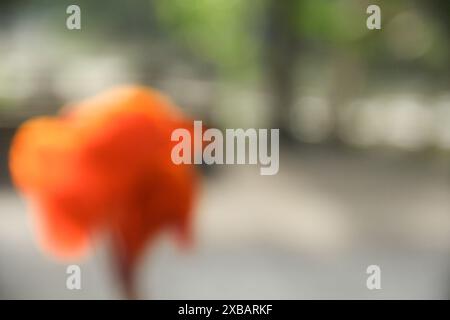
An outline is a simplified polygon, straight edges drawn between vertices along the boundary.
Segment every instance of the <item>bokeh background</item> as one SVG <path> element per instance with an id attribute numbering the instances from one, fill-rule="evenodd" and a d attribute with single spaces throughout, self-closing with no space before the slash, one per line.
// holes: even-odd
<path id="1" fill-rule="evenodd" d="M 166 93 L 191 116 L 219 128 L 281 128 L 280 172 L 273 176 L 260 176 L 258 166 L 221 166 L 204 168 L 202 192 L 196 209 L 195 246 L 188 252 L 179 251 L 168 236 L 162 236 L 147 253 L 139 269 L 139 289 L 143 298 L 223 299 L 300 299 L 304 298 L 409 299 L 450 298 L 450 2 L 446 0 L 283 0 L 178 0 L 40 1 L 1 0 L 0 11 L 0 299 L 61 299 L 121 298 L 109 270 L 106 250 L 100 242 L 91 258 L 78 262 L 82 269 L 82 291 L 66 290 L 66 266 L 44 255 L 36 245 L 24 202 L 11 186 L 7 165 L 8 147 L 18 124 L 35 115 L 55 114 L 60 106 L 89 96 L 118 84 L 135 83 L 152 86 Z M 77 3 L 81 8 L 82 30 L 66 29 L 66 7 Z M 368 30 L 366 9 L 371 3 L 381 6 L 382 30 Z M 366 267 L 372 264 L 381 266 L 381 290 L 366 289 Z"/>

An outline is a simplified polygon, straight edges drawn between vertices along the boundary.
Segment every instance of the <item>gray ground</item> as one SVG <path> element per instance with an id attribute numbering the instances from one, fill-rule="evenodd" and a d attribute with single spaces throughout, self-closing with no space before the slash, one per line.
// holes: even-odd
<path id="1" fill-rule="evenodd" d="M 449 283 L 448 255 L 450 242 L 450 180 L 445 162 L 437 162 L 431 159 L 419 159 L 415 156 L 380 156 L 354 152 L 340 152 L 327 149 L 320 149 L 297 154 L 293 151 L 282 153 L 279 175 L 260 177 L 256 167 L 242 166 L 222 167 L 205 179 L 197 211 L 196 228 L 197 245 L 189 252 L 179 251 L 169 236 L 163 237 L 147 255 L 139 271 L 139 289 L 143 298 L 203 298 L 266 299 L 331 298 L 447 298 Z M 52 261 L 37 249 L 23 201 L 5 186 L 0 192 L 0 298 L 61 298 L 65 299 L 94 298 L 119 298 L 108 265 L 107 254 L 100 243 L 94 255 L 80 264 L 82 269 L 82 291 L 70 291 L 65 288 L 66 265 Z M 382 272 L 382 289 L 370 291 L 366 287 L 366 267 L 372 264 L 380 265 Z"/>

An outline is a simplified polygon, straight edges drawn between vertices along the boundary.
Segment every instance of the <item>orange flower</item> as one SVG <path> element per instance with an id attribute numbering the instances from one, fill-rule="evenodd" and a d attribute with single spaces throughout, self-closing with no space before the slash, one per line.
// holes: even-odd
<path id="1" fill-rule="evenodd" d="M 133 266 L 147 243 L 162 230 L 174 227 L 184 239 L 188 234 L 191 208 L 196 187 L 196 174 L 194 168 L 188 165 L 174 165 L 170 158 L 173 143 L 170 138 L 173 130 L 180 127 L 187 127 L 183 116 L 167 99 L 155 91 L 139 87 L 122 87 L 113 89 L 80 103 L 63 109 L 63 114 L 58 117 L 42 117 L 27 121 L 18 131 L 13 141 L 10 153 L 10 168 L 15 185 L 28 197 L 36 214 L 40 238 L 45 248 L 61 257 L 75 257 L 85 252 L 91 242 L 93 236 L 103 232 L 110 236 L 118 261 L 119 270 L 127 290 L 131 290 L 131 277 Z"/>

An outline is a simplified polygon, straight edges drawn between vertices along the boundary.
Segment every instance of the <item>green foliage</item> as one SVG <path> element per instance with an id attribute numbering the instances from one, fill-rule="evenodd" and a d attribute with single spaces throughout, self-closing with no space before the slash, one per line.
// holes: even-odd
<path id="1" fill-rule="evenodd" d="M 254 1 L 230 0 L 195 0 L 189 1 L 179 0 L 171 1 L 156 1 L 154 5 L 157 16 L 161 22 L 174 36 L 180 40 L 194 52 L 217 64 L 222 71 L 226 72 L 241 73 L 251 70 L 256 67 L 258 56 L 258 42 L 254 32 L 257 26 L 254 25 L 261 16 L 261 10 L 264 6 L 265 1 L 258 0 Z"/>
<path id="2" fill-rule="evenodd" d="M 296 22 L 297 31 L 300 36 L 317 40 L 317 39 L 329 42 L 333 44 L 344 43 L 362 38 L 367 33 L 366 22 L 366 9 L 367 5 L 359 1 L 337 0 L 320 0 L 310 1 L 306 1 L 298 1 L 296 6 L 295 11 L 297 17 Z"/>

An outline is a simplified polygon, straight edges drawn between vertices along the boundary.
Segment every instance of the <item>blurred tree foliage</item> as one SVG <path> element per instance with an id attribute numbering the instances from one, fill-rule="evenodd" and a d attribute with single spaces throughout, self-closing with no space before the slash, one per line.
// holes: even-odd
<path id="1" fill-rule="evenodd" d="M 447 66 L 441 61 L 448 51 L 448 33 L 441 31 L 441 27 L 448 25 L 449 18 L 448 1 L 444 0 L 424 1 L 417 2 L 405 0 L 391 1 L 381 0 L 375 1 L 331 0 L 252 0 L 248 1 L 234 0 L 195 0 L 191 1 L 175 0 L 173 1 L 155 1 L 153 5 L 159 20 L 169 33 L 195 53 L 216 64 L 224 76 L 235 80 L 243 75 L 254 74 L 266 75 L 273 98 L 272 104 L 274 124 L 281 128 L 287 127 L 290 107 L 294 98 L 295 76 L 298 61 L 304 53 L 318 48 L 332 55 L 356 55 L 370 67 L 389 71 L 395 64 L 395 69 L 408 71 L 419 69 L 423 72 L 438 73 Z M 392 30 L 391 21 L 404 12 L 413 12 L 413 18 L 425 19 L 426 28 L 422 37 L 433 39 L 433 44 L 425 54 L 416 59 L 403 60 L 393 55 L 389 48 L 392 32 L 401 39 L 407 30 L 400 24 L 401 31 Z M 382 6 L 382 20 L 383 32 L 371 32 L 366 28 L 367 6 L 374 3 Z M 337 83 L 337 88 L 333 91 L 343 91 L 341 84 Z M 427 16 L 424 8 L 431 12 L 432 16 Z M 345 71 L 346 66 L 340 67 Z"/>
<path id="2" fill-rule="evenodd" d="M 261 13 L 265 5 L 266 0 L 252 0 L 248 1 L 234 0 L 196 0 L 192 1 L 178 0 L 171 1 L 155 1 L 153 5 L 157 16 L 163 25 L 173 33 L 177 39 L 187 46 L 194 52 L 217 64 L 225 76 L 242 76 L 255 71 L 260 60 L 260 45 L 258 39 L 260 31 Z"/>
<path id="3" fill-rule="evenodd" d="M 296 98 L 299 74 L 305 72 L 299 64 L 305 56 L 312 57 L 311 62 L 318 67 L 329 64 L 334 64 L 336 74 L 331 82 L 339 103 L 343 104 L 353 88 L 351 83 L 344 89 L 338 73 L 345 73 L 348 68 L 371 75 L 382 74 L 379 79 L 385 79 L 394 71 L 404 77 L 409 77 L 413 71 L 430 78 L 435 82 L 449 77 L 450 57 L 450 1 L 446 0 L 268 0 L 120 0 L 100 1 L 78 0 L 77 4 L 82 8 L 82 32 L 68 34 L 64 26 L 67 15 L 64 9 L 74 1 L 34 0 L 2 0 L 0 4 L 0 13 L 3 23 L 12 23 L 17 15 L 22 14 L 44 21 L 49 30 L 59 34 L 65 46 L 101 49 L 103 45 L 113 51 L 128 46 L 134 46 L 136 51 L 141 52 L 153 44 L 173 58 L 172 52 L 173 44 L 181 50 L 180 59 L 186 59 L 188 50 L 196 60 L 217 70 L 218 79 L 239 86 L 245 81 L 251 81 L 259 85 L 264 84 L 272 99 L 271 104 L 274 126 L 285 128 L 289 119 L 289 111 Z M 382 31 L 369 31 L 366 27 L 366 9 L 369 4 L 378 4 L 382 9 Z M 417 43 L 430 40 L 425 51 L 421 53 Z M 144 51 L 136 64 L 145 64 L 146 55 Z M 322 74 L 321 87 L 326 85 L 326 75 Z M 410 49 L 419 51 L 417 55 L 410 54 Z M 172 63 L 168 56 L 167 64 Z"/>

